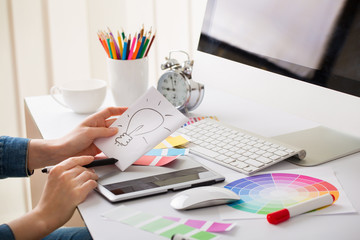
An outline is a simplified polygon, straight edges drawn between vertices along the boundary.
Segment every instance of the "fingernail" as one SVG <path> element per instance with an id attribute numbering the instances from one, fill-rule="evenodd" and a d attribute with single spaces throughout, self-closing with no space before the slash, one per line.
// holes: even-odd
<path id="1" fill-rule="evenodd" d="M 111 131 L 113 132 L 117 132 L 118 130 L 118 128 L 116 127 L 110 127 Z"/>

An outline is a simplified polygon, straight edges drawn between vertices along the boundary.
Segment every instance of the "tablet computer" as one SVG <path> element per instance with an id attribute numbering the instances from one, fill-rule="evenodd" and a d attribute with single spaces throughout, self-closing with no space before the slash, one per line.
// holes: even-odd
<path id="1" fill-rule="evenodd" d="M 208 185 L 223 181 L 225 178 L 217 173 L 209 169 L 195 160 L 190 156 L 181 156 L 172 162 L 162 167 L 152 166 L 140 166 L 132 165 L 123 172 L 114 165 L 95 167 L 94 168 L 99 177 L 98 184 L 96 191 L 102 195 L 111 202 L 117 202 L 142 197 L 156 194 L 166 192 L 170 190 L 174 191 L 197 186 Z"/>

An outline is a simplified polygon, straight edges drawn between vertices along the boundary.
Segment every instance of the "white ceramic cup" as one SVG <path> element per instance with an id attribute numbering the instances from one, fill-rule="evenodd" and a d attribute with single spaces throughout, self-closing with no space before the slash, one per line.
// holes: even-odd
<path id="1" fill-rule="evenodd" d="M 72 109 L 74 112 L 83 114 L 88 113 L 92 113 L 96 111 L 102 104 L 105 98 L 106 94 L 107 85 L 106 81 L 98 79 L 89 79 L 85 80 L 72 81 L 67 82 L 58 86 L 53 86 L 50 91 L 50 93 L 54 100 L 63 106 Z M 62 96 L 62 99 L 58 96 Z"/>
<path id="2" fill-rule="evenodd" d="M 148 88 L 148 58 L 144 58 L 131 60 L 117 60 L 108 58 L 107 61 L 108 76 L 111 89 L 116 106 L 127 106 L 131 105 L 134 101 L 144 94 Z"/>

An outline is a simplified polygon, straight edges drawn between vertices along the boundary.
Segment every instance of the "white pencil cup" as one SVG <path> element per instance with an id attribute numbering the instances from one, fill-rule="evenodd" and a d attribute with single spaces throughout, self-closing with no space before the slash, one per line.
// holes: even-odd
<path id="1" fill-rule="evenodd" d="M 108 58 L 107 61 L 108 76 L 114 100 L 117 106 L 127 106 L 131 105 L 134 101 L 144 94 L 148 88 L 148 58 L 144 58 L 131 60 L 117 60 Z"/>

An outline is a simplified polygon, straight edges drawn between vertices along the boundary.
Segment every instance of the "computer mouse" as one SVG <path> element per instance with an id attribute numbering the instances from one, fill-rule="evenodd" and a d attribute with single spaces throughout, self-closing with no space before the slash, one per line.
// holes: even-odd
<path id="1" fill-rule="evenodd" d="M 223 204 L 227 204 L 235 201 L 240 200 L 240 196 L 239 196 L 232 191 L 226 188 L 210 186 L 201 187 L 193 188 L 183 191 L 173 196 L 170 204 L 174 209 L 181 210 L 185 210 L 205 207 Z"/>

